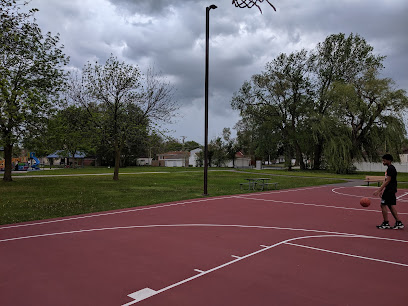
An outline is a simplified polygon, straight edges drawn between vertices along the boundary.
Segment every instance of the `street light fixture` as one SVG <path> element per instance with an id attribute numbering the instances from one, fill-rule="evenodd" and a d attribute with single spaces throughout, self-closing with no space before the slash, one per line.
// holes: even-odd
<path id="1" fill-rule="evenodd" d="M 207 186 L 208 180 L 208 82 L 209 60 L 209 12 L 211 9 L 215 9 L 218 7 L 215 5 L 211 5 L 208 7 L 206 7 L 206 43 L 205 66 L 205 137 L 204 160 L 204 191 L 203 195 L 206 196 L 208 195 L 208 190 Z"/>

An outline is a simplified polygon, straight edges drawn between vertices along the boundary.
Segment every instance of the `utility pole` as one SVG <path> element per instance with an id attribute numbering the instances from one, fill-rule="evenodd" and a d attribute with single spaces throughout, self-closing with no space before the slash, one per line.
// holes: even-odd
<path id="1" fill-rule="evenodd" d="M 205 65 L 205 130 L 204 165 L 204 190 L 203 195 L 208 197 L 208 96 L 209 74 L 209 22 L 210 18 L 209 17 L 209 13 L 211 9 L 215 9 L 218 7 L 215 5 L 211 5 L 208 7 L 206 7 L 206 42 Z"/>
<path id="2" fill-rule="evenodd" d="M 181 136 L 182 140 L 182 151 L 186 150 L 185 149 L 184 142 L 187 137 L 188 136 Z"/>

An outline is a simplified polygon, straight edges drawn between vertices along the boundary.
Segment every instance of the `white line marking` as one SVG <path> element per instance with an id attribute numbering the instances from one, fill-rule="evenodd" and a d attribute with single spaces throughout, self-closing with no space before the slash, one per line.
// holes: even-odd
<path id="1" fill-rule="evenodd" d="M 139 211 L 177 206 L 187 204 L 191 204 L 219 200 L 235 198 L 246 198 L 238 195 L 231 195 L 229 196 L 221 196 L 212 198 L 208 198 L 192 200 L 170 204 L 165 204 L 163 205 L 159 204 L 155 204 L 155 206 L 146 206 L 141 208 L 129 209 L 119 211 L 99 213 L 95 213 L 91 215 L 80 216 L 64 218 L 64 219 L 41 221 L 31 223 L 19 224 L 7 226 L 0 227 L 0 230 L 14 228 L 33 226 L 62 222 L 83 219 L 105 216 L 136 212 Z M 270 194 L 279 193 L 301 191 L 310 189 L 323 188 L 328 186 L 314 186 L 312 187 L 298 188 L 285 190 L 273 191 L 268 192 L 256 193 L 248 194 L 251 196 Z"/>
<path id="2" fill-rule="evenodd" d="M 42 221 L 33 223 L 24 224 L 20 224 L 8 226 L 0 227 L 0 230 L 14 228 L 31 226 L 55 223 L 83 219 L 120 214 L 129 213 L 147 210 L 177 206 L 187 204 L 192 204 L 210 201 L 213 201 L 221 199 L 226 199 L 235 198 L 235 196 L 227 196 L 223 197 L 208 198 L 175 203 L 171 204 L 166 204 L 162 205 L 158 204 L 154 206 L 147 206 L 140 208 L 123 210 L 121 211 L 109 212 L 89 215 L 73 217 L 55 220 Z"/>
<path id="3" fill-rule="evenodd" d="M 204 273 L 204 271 L 197 269 L 195 269 L 193 270 L 199 273 Z"/>
<path id="4" fill-rule="evenodd" d="M 272 194 L 287 193 L 314 189 L 327 188 L 327 185 L 323 185 L 321 186 L 303 187 L 291 189 L 279 190 L 274 190 L 261 192 L 253 193 L 249 193 L 238 195 L 239 196 L 245 197 L 246 196 L 259 196 Z"/>
<path id="5" fill-rule="evenodd" d="M 264 248 L 268 248 L 270 246 L 264 245 L 259 245 Z"/>
<path id="6" fill-rule="evenodd" d="M 267 226 L 245 225 L 212 224 L 177 224 L 167 225 L 142 225 L 119 227 L 104 228 L 100 228 L 80 230 L 42 234 L 2 239 L 0 242 L 7 242 L 28 239 L 57 236 L 60 235 L 77 234 L 81 233 L 96 232 L 112 230 L 124 230 L 142 228 L 156 228 L 179 227 L 221 227 L 260 229 L 269 229 L 282 230 L 295 231 L 316 233 L 323 234 L 328 234 L 355 237 L 361 237 L 373 239 L 392 241 L 397 242 L 408 243 L 408 240 L 404 240 L 389 238 L 382 237 L 368 236 L 358 234 L 337 232 L 317 230 L 310 229 L 292 228 L 283 227 Z M 271 246 L 263 246 L 268 248 Z"/>
<path id="7" fill-rule="evenodd" d="M 379 197 L 375 197 L 371 196 L 371 197 L 366 196 L 356 195 L 344 193 L 338 191 L 336 190 L 347 188 L 351 188 L 349 187 L 337 187 L 332 189 L 332 192 L 343 196 L 358 197 L 358 198 L 367 197 L 371 199 L 380 199 Z M 400 202 L 408 202 L 408 200 L 400 200 Z M 369 188 L 373 188 L 371 187 L 366 187 Z"/>
<path id="8" fill-rule="evenodd" d="M 238 256 L 232 255 L 230 256 L 237 259 L 240 259 L 242 257 Z"/>
<path id="9" fill-rule="evenodd" d="M 130 297 L 135 300 L 131 302 L 121 305 L 123 306 L 127 306 L 143 300 L 147 298 L 156 294 L 156 291 L 149 288 L 145 288 L 138 291 L 128 295 Z"/>
<path id="10" fill-rule="evenodd" d="M 333 251 L 330 250 L 313 247 L 302 245 L 291 243 L 285 243 L 285 244 L 293 246 L 305 248 L 319 251 L 324 252 L 340 255 L 352 257 L 357 258 L 374 261 L 379 262 L 396 265 L 407 267 L 408 267 L 408 264 L 406 264 L 395 262 L 384 260 L 378 259 L 362 256 L 345 253 Z"/>
<path id="11" fill-rule="evenodd" d="M 262 199 L 245 197 L 235 196 L 238 198 L 244 198 L 244 199 L 257 201 L 272 202 L 286 204 L 298 205 L 309 206 L 319 207 L 330 208 L 346 210 L 360 211 L 369 212 L 373 212 L 378 213 L 379 211 L 380 210 L 376 210 L 364 208 L 359 208 L 345 207 L 329 205 L 319 204 L 308 203 L 296 202 L 278 200 L 266 199 Z M 408 215 L 408 213 L 406 213 L 398 212 L 398 214 L 404 215 Z"/>
<path id="12" fill-rule="evenodd" d="M 305 239 L 316 238 L 326 238 L 330 237 L 347 238 L 369 238 L 368 236 L 348 235 L 318 235 L 314 236 L 306 236 L 293 238 L 282 241 L 274 244 L 270 246 L 241 257 L 241 258 L 228 262 L 222 265 L 218 266 L 203 273 L 178 282 L 174 284 L 159 290 L 153 295 L 159 294 L 168 290 L 176 287 L 200 277 L 218 270 L 233 264 L 237 262 L 256 255 L 263 252 L 271 249 L 280 245 L 286 244 L 290 244 L 291 241 L 301 240 Z M 360 256 L 359 258 L 373 260 L 381 262 L 391 263 L 396 264 L 400 263 L 386 262 L 388 261 L 377 260 L 369 258 L 365 258 Z M 127 305 L 135 304 L 137 302 L 132 302 Z M 355 257 L 349 254 L 343 254 L 347 255 Z M 404 264 L 399 264 L 404 266 L 408 266 Z M 326 251 L 328 250 L 323 250 Z"/>
<path id="13" fill-rule="evenodd" d="M 313 238 L 339 237 L 344 237 L 339 235 L 319 235 L 317 236 L 306 236 L 293 238 L 282 241 L 274 244 L 266 248 L 262 249 L 241 257 L 242 258 L 236 259 L 231 261 L 211 269 L 206 271 L 203 273 L 199 274 L 178 282 L 162 289 L 158 290 L 154 295 L 156 295 L 191 281 L 195 279 L 223 268 L 233 264 L 240 261 L 256 255 L 288 242 L 293 241 L 304 239 Z M 137 303 L 137 301 L 134 301 L 127 304 L 127 305 L 131 305 Z"/>
<path id="14" fill-rule="evenodd" d="M 396 198 L 399 199 L 407 195 L 408 195 L 408 192 L 403 194 L 400 196 Z M 402 201 L 404 200 L 399 200 Z"/>

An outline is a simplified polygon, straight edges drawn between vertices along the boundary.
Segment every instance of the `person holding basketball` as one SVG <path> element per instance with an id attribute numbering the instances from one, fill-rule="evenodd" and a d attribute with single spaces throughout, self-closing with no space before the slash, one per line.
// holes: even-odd
<path id="1" fill-rule="evenodd" d="M 377 228 L 382 229 L 388 229 L 392 227 L 389 224 L 387 206 L 392 214 L 396 222 L 394 227 L 391 228 L 396 229 L 401 229 L 405 227 L 398 217 L 397 211 L 395 207 L 396 203 L 397 181 L 397 173 L 396 168 L 392 165 L 393 157 L 389 154 L 385 154 L 382 158 L 383 165 L 388 167 L 385 173 L 385 179 L 383 183 L 379 189 L 374 192 L 375 196 L 381 196 L 381 206 L 383 219 L 383 223 L 377 226 Z"/>

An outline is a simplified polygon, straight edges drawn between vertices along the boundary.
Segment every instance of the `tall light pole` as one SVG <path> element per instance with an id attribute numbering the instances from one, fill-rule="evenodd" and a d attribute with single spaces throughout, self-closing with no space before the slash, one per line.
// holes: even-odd
<path id="1" fill-rule="evenodd" d="M 215 5 L 211 5 L 208 7 L 206 7 L 206 43 L 205 66 L 205 136 L 204 159 L 204 191 L 203 195 L 206 196 L 208 195 L 208 190 L 207 186 L 208 180 L 208 87 L 209 57 L 209 13 L 211 9 L 215 9 L 218 7 Z"/>

